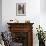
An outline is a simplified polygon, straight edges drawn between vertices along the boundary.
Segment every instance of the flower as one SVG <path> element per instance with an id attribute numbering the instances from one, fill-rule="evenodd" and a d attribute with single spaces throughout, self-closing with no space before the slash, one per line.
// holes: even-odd
<path id="1" fill-rule="evenodd" d="M 37 32 L 36 37 L 38 34 L 38 40 L 42 40 L 45 41 L 45 37 L 42 27 L 41 28 L 39 24 L 39 28 L 35 28 L 37 29 Z"/>

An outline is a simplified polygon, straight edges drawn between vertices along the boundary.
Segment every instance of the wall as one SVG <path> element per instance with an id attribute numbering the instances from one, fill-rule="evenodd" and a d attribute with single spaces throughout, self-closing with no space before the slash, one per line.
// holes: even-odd
<path id="1" fill-rule="evenodd" d="M 19 0 L 21 1 L 17 0 L 2 0 L 2 18 L 3 26 L 5 26 L 7 22 L 8 21 L 11 19 L 15 19 L 19 20 L 20 22 L 24 22 L 25 20 L 25 18 L 30 20 L 30 21 L 35 23 L 39 23 L 39 18 L 40 20 L 39 16 L 40 12 L 40 0 L 39 1 L 35 0 L 36 1 L 32 0 L 31 1 L 29 0 Z M 26 2 L 26 16 L 16 16 L 16 3 L 19 3 L 17 2 L 23 3 L 21 2 Z M 6 29 L 5 27 L 3 28 Z M 19 18 L 20 19 L 18 19 L 18 18 Z M 23 19 L 22 20 L 22 18 L 23 18 Z M 38 21 L 37 22 L 37 20 L 38 20 Z"/>
<path id="2" fill-rule="evenodd" d="M 25 22 L 25 20 L 30 20 L 31 23 L 34 23 L 33 28 L 33 44 L 34 46 L 38 46 L 38 40 L 36 36 L 36 26 L 37 28 L 40 23 L 41 25 L 42 26 L 44 30 L 46 30 L 45 26 L 46 28 L 46 21 L 45 23 L 46 17 L 46 15 L 42 14 L 41 10 L 42 11 L 41 7 L 42 9 L 44 5 L 42 7 L 42 2 L 39 1 L 41 0 L 2 0 L 2 23 L 3 29 L 1 30 L 6 31 L 8 30 L 7 22 L 12 19 L 16 19 L 20 21 L 18 22 Z M 16 16 L 16 3 L 19 3 L 17 2 L 22 3 L 26 2 L 26 16 Z M 40 4 L 41 2 L 41 6 Z"/>
<path id="3" fill-rule="evenodd" d="M 2 28 L 2 0 L 0 0 L 0 31 L 3 31 L 1 30 Z"/>
<path id="4" fill-rule="evenodd" d="M 46 18 L 46 0 L 40 0 L 40 23 L 43 28 L 44 31 L 46 31 L 46 20 L 45 22 Z"/>

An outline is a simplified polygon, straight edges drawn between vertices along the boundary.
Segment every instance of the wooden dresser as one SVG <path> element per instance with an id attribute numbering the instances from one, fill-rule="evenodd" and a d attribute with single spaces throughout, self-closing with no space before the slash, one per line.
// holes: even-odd
<path id="1" fill-rule="evenodd" d="M 21 46 L 33 46 L 33 30 L 31 29 L 33 29 L 32 25 L 34 24 L 32 23 L 6 23 L 10 26 L 8 27 L 9 29 L 10 32 L 11 30 L 12 36 L 13 41 L 20 43 L 24 44 Z"/>

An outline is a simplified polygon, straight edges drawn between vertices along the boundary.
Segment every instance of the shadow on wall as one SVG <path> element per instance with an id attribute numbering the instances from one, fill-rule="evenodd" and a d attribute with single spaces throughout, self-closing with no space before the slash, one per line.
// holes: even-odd
<path id="1" fill-rule="evenodd" d="M 40 12 L 46 14 L 46 0 L 40 0 Z"/>
<path id="2" fill-rule="evenodd" d="M 0 0 L 0 31 L 2 31 L 2 28 L 1 30 L 2 26 L 2 0 Z"/>
<path id="3" fill-rule="evenodd" d="M 0 32 L 2 32 L 2 17 L 0 15 Z"/>

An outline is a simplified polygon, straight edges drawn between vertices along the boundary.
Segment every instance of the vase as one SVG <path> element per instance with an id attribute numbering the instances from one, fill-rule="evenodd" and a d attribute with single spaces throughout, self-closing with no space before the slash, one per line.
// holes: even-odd
<path id="1" fill-rule="evenodd" d="M 39 40 L 39 46 L 45 46 L 45 41 L 41 40 Z"/>

